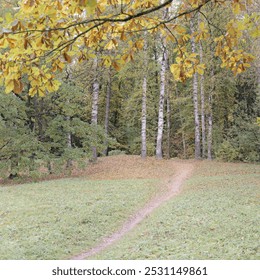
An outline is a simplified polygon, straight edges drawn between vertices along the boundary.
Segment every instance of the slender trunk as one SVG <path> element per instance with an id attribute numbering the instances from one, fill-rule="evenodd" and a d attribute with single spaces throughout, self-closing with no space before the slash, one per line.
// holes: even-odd
<path id="1" fill-rule="evenodd" d="M 166 114 L 167 122 L 167 145 L 166 156 L 169 160 L 170 158 L 170 141 L 171 125 L 171 118 L 170 120 L 171 114 L 171 109 L 170 98 L 169 91 L 167 88 L 167 97 L 166 101 L 167 107 L 167 116 Z"/>
<path id="2" fill-rule="evenodd" d="M 208 124 L 208 160 L 212 160 L 212 128 L 213 124 L 212 107 L 212 97 L 210 93 L 209 98 L 209 107 Z"/>
<path id="3" fill-rule="evenodd" d="M 163 47 L 163 51 L 161 64 L 160 77 L 160 94 L 159 103 L 158 122 L 157 140 L 156 151 L 156 158 L 158 159 L 162 159 L 163 155 L 162 148 L 163 130 L 164 124 L 164 111 L 165 91 L 165 87 L 166 75 L 165 77 L 166 69 L 167 55 L 167 51 L 164 43 Z"/>
<path id="4" fill-rule="evenodd" d="M 141 156 L 143 159 L 146 158 L 147 154 L 146 138 L 146 134 L 147 114 L 147 73 L 148 67 L 147 54 L 147 44 L 146 35 L 145 33 L 144 54 L 144 73 L 142 91 L 142 110 L 141 129 Z"/>
<path id="5" fill-rule="evenodd" d="M 201 103 L 201 124 L 202 142 L 202 157 L 205 158 L 206 156 L 206 135 L 205 116 L 205 95 L 204 84 L 205 82 L 204 75 L 203 73 L 200 77 L 200 85 Z M 203 51 L 202 44 L 200 41 L 199 45 L 200 51 L 200 63 L 203 63 Z"/>
<path id="6" fill-rule="evenodd" d="M 104 155 L 108 156 L 108 142 L 107 137 L 108 139 L 109 125 L 109 120 L 110 104 L 112 85 L 111 72 L 111 68 L 109 68 L 108 78 L 107 87 L 106 103 L 105 116 L 105 122 L 104 127 L 106 140 L 105 141 L 105 146 Z"/>
<path id="7" fill-rule="evenodd" d="M 94 132 L 94 138 L 93 140 L 94 144 L 92 147 L 92 160 L 94 163 L 97 159 L 97 149 L 96 145 L 97 137 L 95 130 L 96 132 L 98 121 L 98 106 L 99 90 L 98 71 L 98 61 L 97 57 L 95 58 L 94 59 L 94 63 L 93 67 L 94 75 L 93 87 L 92 96 L 92 109 L 91 122 Z"/>
<path id="8" fill-rule="evenodd" d="M 209 93 L 208 102 L 208 106 L 209 110 L 208 115 L 208 133 L 207 137 L 208 143 L 207 147 L 208 151 L 207 150 L 208 155 L 208 157 L 207 155 L 208 160 L 212 160 L 212 141 L 213 121 L 212 104 L 212 99 L 214 88 L 214 71 L 212 68 L 211 73 L 211 88 Z"/>
<path id="9" fill-rule="evenodd" d="M 193 77 L 193 96 L 194 114 L 195 134 L 195 159 L 200 159 L 201 155 L 200 138 L 200 125 L 199 114 L 198 95 L 198 75 L 196 72 Z M 192 49 L 192 53 L 196 53 L 196 46 L 194 38 L 192 36 L 191 43 Z M 194 33 L 194 25 L 193 18 L 190 23 L 191 27 L 191 32 Z"/>
<path id="10" fill-rule="evenodd" d="M 168 58 L 167 49 L 166 39 L 162 36 L 161 35 L 160 39 L 162 43 L 162 56 L 161 60 L 160 79 L 160 95 L 159 102 L 158 123 L 157 139 L 156 148 L 156 158 L 158 159 L 162 159 L 163 157 L 162 144 L 163 137 L 164 119 L 164 105 L 165 97 L 166 77 L 166 71 Z M 164 10 L 164 14 L 162 18 L 167 19 L 168 15 L 168 8 Z"/>

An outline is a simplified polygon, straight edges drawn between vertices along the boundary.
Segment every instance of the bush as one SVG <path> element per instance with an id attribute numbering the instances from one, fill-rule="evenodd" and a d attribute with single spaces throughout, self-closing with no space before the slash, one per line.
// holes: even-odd
<path id="1" fill-rule="evenodd" d="M 113 150 L 108 153 L 109 156 L 124 155 L 126 154 L 126 152 L 121 150 Z"/>
<path id="2" fill-rule="evenodd" d="M 224 141 L 219 147 L 215 154 L 216 154 L 216 158 L 222 160 L 231 162 L 237 160 L 239 156 L 239 150 L 234 147 L 233 147 L 231 143 L 227 141 Z"/>

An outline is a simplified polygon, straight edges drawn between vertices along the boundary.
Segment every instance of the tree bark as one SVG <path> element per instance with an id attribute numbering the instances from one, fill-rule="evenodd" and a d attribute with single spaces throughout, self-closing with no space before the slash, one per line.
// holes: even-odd
<path id="1" fill-rule="evenodd" d="M 158 122 L 157 140 L 156 151 L 156 157 L 157 159 L 161 159 L 163 158 L 162 145 L 163 136 L 164 120 L 164 108 L 165 94 L 166 74 L 165 76 L 166 70 L 167 56 L 167 52 L 165 44 L 163 44 L 163 49 L 161 65 L 160 74 L 160 94 L 159 103 Z"/>
<path id="2" fill-rule="evenodd" d="M 147 54 L 147 45 L 146 32 L 144 36 L 145 36 L 144 41 L 145 39 L 144 46 L 144 73 L 142 89 L 142 110 L 141 129 L 141 156 L 144 160 L 146 158 L 147 154 L 146 135 L 147 114 L 147 73 L 148 67 Z"/>
<path id="3" fill-rule="evenodd" d="M 166 123 L 167 121 L 167 146 L 166 155 L 167 159 L 170 159 L 171 142 L 170 140 L 171 128 L 171 109 L 170 98 L 169 91 L 167 88 L 166 92 L 167 92 L 166 104 L 167 108 L 167 112 L 166 116 L 167 120 Z"/>
<path id="4" fill-rule="evenodd" d="M 108 139 L 107 141 L 109 130 L 109 120 L 110 104 L 112 88 L 111 70 L 111 68 L 109 68 L 108 78 L 107 85 L 106 103 L 105 116 L 105 122 L 104 127 L 106 140 L 105 141 L 105 146 L 104 155 L 108 156 Z"/>
<path id="5" fill-rule="evenodd" d="M 195 134 L 195 159 L 200 159 L 201 157 L 200 137 L 200 125 L 199 114 L 198 95 L 198 75 L 196 72 L 193 77 L 193 98 L 194 114 Z M 196 53 L 196 46 L 194 38 L 192 37 L 191 39 L 192 53 Z M 191 19 L 190 24 L 191 28 L 191 32 L 194 33 L 194 19 Z"/>
<path id="6" fill-rule="evenodd" d="M 212 68 L 211 73 L 211 88 L 209 93 L 208 102 L 208 128 L 207 143 L 208 141 L 207 150 L 207 156 L 208 160 L 212 160 L 212 141 L 213 121 L 212 103 L 212 100 L 214 88 L 214 71 Z"/>
<path id="7" fill-rule="evenodd" d="M 99 90 L 98 71 L 98 57 L 94 58 L 93 68 L 94 74 L 93 86 L 92 95 L 92 107 L 91 124 L 94 131 L 94 137 L 93 142 L 96 142 L 97 138 L 96 140 L 97 136 L 95 130 L 97 129 L 98 119 L 98 108 Z M 97 159 L 97 148 L 95 143 L 92 147 L 92 160 L 94 163 Z"/>
<path id="8" fill-rule="evenodd" d="M 212 97 L 210 93 L 209 98 L 209 107 L 208 124 L 208 156 L 208 160 L 212 160 L 212 130 L 213 124 L 212 107 Z"/>
<path id="9" fill-rule="evenodd" d="M 202 142 L 202 157 L 205 158 L 206 156 L 206 135 L 205 116 L 205 95 L 204 84 L 205 82 L 204 75 L 203 73 L 200 77 L 200 86 L 201 104 L 201 124 Z M 203 51 L 202 44 L 200 41 L 199 45 L 200 55 L 200 63 L 203 63 Z"/>

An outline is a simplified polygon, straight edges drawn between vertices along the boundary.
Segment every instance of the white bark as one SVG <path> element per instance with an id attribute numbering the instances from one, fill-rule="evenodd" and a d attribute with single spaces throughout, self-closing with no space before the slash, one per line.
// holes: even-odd
<path id="1" fill-rule="evenodd" d="M 202 142 L 202 157 L 205 158 L 206 154 L 206 134 L 205 117 L 205 97 L 204 84 L 205 80 L 204 78 L 204 74 L 202 74 L 200 80 L 200 85 L 201 103 L 201 124 Z M 203 50 L 201 42 L 199 43 L 200 53 L 200 63 L 203 63 Z"/>
<path id="2" fill-rule="evenodd" d="M 169 160 L 170 157 L 170 151 L 171 145 L 170 141 L 171 127 L 171 110 L 170 97 L 168 87 L 167 90 L 167 100 L 166 98 L 167 113 L 166 118 L 167 116 L 167 148 L 166 155 Z"/>
<path id="3" fill-rule="evenodd" d="M 207 138 L 208 142 L 207 149 L 208 149 L 207 151 L 208 157 L 207 155 L 208 160 L 212 160 L 212 141 L 213 121 L 212 103 L 212 100 L 214 88 L 214 71 L 212 68 L 211 73 L 211 88 L 209 93 L 208 102 L 208 106 L 209 110 L 208 115 L 208 133 Z"/>
<path id="4" fill-rule="evenodd" d="M 193 98 L 194 114 L 195 134 L 195 159 L 199 159 L 201 157 L 200 142 L 200 126 L 199 113 L 198 94 L 198 75 L 196 72 L 193 77 Z M 192 53 L 196 53 L 196 46 L 194 38 L 192 36 L 191 43 L 192 49 Z M 190 22 L 191 30 L 192 33 L 194 33 L 194 25 L 193 18 Z"/>
<path id="5" fill-rule="evenodd" d="M 109 126 L 109 116 L 110 108 L 111 90 L 112 85 L 111 74 L 111 67 L 109 70 L 108 77 L 107 88 L 106 103 L 105 118 L 105 122 L 104 127 L 106 139 L 105 145 L 106 145 L 104 152 L 105 155 L 108 155 L 108 141 L 107 141 Z"/>
<path id="6" fill-rule="evenodd" d="M 147 113 L 147 69 L 148 65 L 147 56 L 147 41 L 145 37 L 144 50 L 144 73 L 142 89 L 142 110 L 141 129 L 141 156 L 142 158 L 146 158 L 147 154 L 146 137 L 146 133 Z"/>
<path id="7" fill-rule="evenodd" d="M 209 99 L 209 103 L 210 111 L 208 117 L 208 160 L 212 160 L 212 129 L 213 125 L 212 108 L 212 98 L 210 94 Z"/>
<path id="8" fill-rule="evenodd" d="M 98 106 L 99 90 L 98 71 L 98 57 L 94 58 L 94 63 L 93 67 L 94 75 L 93 85 L 92 98 L 92 108 L 91 123 L 93 127 L 94 131 L 95 131 L 96 128 L 98 123 Z M 92 160 L 95 161 L 97 160 L 97 149 L 96 145 L 93 145 L 92 148 Z M 94 138 L 98 137 L 96 136 L 98 135 L 94 135 Z M 95 138 L 94 141 L 96 140 Z"/>
<path id="9" fill-rule="evenodd" d="M 161 64 L 160 75 L 160 94 L 159 103 L 158 122 L 157 140 L 156 151 L 156 158 L 158 159 L 162 159 L 163 155 L 162 148 L 163 132 L 164 124 L 164 108 L 165 94 L 166 74 L 165 76 L 166 71 L 167 57 L 167 51 L 165 47 L 165 45 L 163 45 L 163 51 Z"/>

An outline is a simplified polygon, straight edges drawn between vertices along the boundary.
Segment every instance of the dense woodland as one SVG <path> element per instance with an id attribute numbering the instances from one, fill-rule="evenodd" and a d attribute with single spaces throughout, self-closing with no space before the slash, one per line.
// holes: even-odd
<path id="1" fill-rule="evenodd" d="M 69 170 L 75 164 L 82 166 L 89 161 L 96 161 L 97 157 L 121 154 L 139 155 L 143 157 L 155 156 L 159 159 L 176 157 L 185 159 L 192 158 L 200 159 L 233 161 L 260 162 L 260 102 L 259 83 L 260 79 L 259 58 L 259 40 L 256 36 L 250 37 L 247 31 L 243 29 L 243 37 L 238 48 L 242 48 L 256 57 L 249 69 L 236 75 L 222 66 L 219 58 L 215 56 L 216 41 L 212 38 L 221 33 L 224 26 L 233 15 L 226 7 L 216 6 L 209 4 L 187 19 L 183 18 L 178 19 L 190 35 L 207 25 L 207 38 L 203 41 L 195 40 L 192 36 L 183 39 L 187 49 L 198 56 L 191 56 L 191 64 L 195 58 L 207 66 L 184 81 L 178 81 L 171 72 L 170 65 L 176 60 L 176 42 L 164 39 L 161 33 L 139 32 L 131 35 L 144 43 L 136 48 L 140 50 L 132 55 L 125 53 L 124 45 L 130 42 L 122 40 L 118 49 L 99 47 L 97 55 L 89 58 L 80 63 L 72 58 L 58 76 L 61 85 L 56 91 L 45 95 L 27 95 L 31 87 L 29 80 L 23 77 L 24 86 L 22 92 L 5 94 L 5 87 L 0 88 L 0 177 L 14 177 L 20 174 L 36 175 L 43 165 L 49 174 Z M 1 1 L 2 13 L 14 13 L 15 1 Z M 260 9 L 256 0 L 244 13 L 250 15 Z M 105 61 L 99 58 L 106 52 L 112 60 Z M 159 12 L 167 16 L 167 8 Z M 122 57 L 127 63 L 119 64 Z"/>

